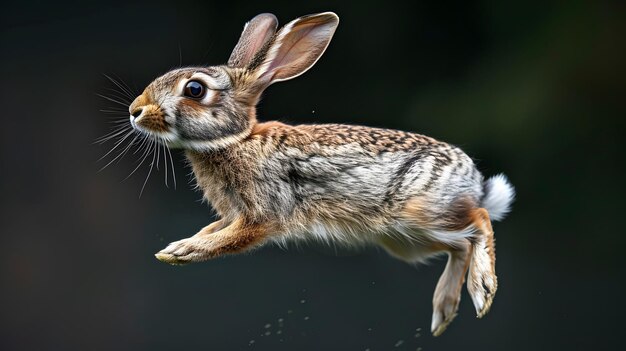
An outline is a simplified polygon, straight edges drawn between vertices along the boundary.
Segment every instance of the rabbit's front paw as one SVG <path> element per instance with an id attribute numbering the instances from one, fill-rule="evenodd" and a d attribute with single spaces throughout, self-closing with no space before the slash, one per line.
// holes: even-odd
<path id="1" fill-rule="evenodd" d="M 202 261 L 209 258 L 208 244 L 205 239 L 196 236 L 170 243 L 166 248 L 155 254 L 156 258 L 163 262 L 164 262 L 174 265 L 183 265 L 188 263 Z"/>

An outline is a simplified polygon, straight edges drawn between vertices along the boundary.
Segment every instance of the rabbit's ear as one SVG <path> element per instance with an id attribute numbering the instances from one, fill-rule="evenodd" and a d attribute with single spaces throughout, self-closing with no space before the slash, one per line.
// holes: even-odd
<path id="1" fill-rule="evenodd" d="M 228 66 L 242 68 L 248 66 L 254 57 L 271 39 L 274 35 L 276 31 L 278 23 L 277 19 L 273 14 L 267 13 L 256 15 L 252 20 L 245 24 L 243 32 L 228 61 Z"/>
<path id="2" fill-rule="evenodd" d="M 294 78 L 304 73 L 316 63 L 326 49 L 338 25 L 339 19 L 337 15 L 331 12 L 325 12 L 301 17 L 289 23 L 279 30 L 269 47 L 262 63 L 254 69 L 257 77 L 257 86 L 264 88 L 273 83 Z"/>

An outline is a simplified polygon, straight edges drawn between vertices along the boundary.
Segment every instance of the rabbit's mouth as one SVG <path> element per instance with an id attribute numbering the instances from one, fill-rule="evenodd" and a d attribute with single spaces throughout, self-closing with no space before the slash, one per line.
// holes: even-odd
<path id="1" fill-rule="evenodd" d="M 176 136 L 173 132 L 175 128 L 172 127 L 171 121 L 168 120 L 166 111 L 161 104 L 156 102 L 155 98 L 151 94 L 144 92 L 133 101 L 129 107 L 130 118 L 130 123 L 134 130 L 148 137 L 153 137 L 159 141 L 166 140 L 173 140 Z"/>
<path id="2" fill-rule="evenodd" d="M 136 116 L 130 115 L 130 123 L 133 129 L 138 133 L 170 147 L 177 148 L 183 147 L 178 135 L 175 130 L 167 125 L 167 123 L 155 121 L 153 119 L 142 116 Z"/>

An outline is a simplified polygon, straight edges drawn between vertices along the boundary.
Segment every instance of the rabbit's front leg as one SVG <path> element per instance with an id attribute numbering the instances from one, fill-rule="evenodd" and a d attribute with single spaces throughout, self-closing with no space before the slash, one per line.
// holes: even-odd
<path id="1" fill-rule="evenodd" d="M 241 252 L 263 242 L 269 231 L 267 225 L 256 223 L 251 223 L 242 219 L 239 219 L 226 226 L 222 223 L 215 222 L 201 230 L 193 236 L 182 240 L 170 243 L 167 247 L 156 254 L 156 258 L 164 262 L 177 265 L 203 261 L 222 255 Z"/>
<path id="2" fill-rule="evenodd" d="M 211 234 L 216 232 L 224 228 L 227 224 L 225 220 L 224 219 L 220 219 L 204 227 L 200 232 L 207 234 Z"/>

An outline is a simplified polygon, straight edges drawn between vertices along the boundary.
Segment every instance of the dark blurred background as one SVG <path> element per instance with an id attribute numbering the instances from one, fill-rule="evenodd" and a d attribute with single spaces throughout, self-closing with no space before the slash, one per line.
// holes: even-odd
<path id="1" fill-rule="evenodd" d="M 416 1 L 409 5 L 385 1 L 332 2 L 262 1 L 152 1 L 137 3 L 118 1 L 85 4 L 37 1 L 2 3 L 0 13 L 1 207 L 0 350 L 344 350 L 492 350 L 619 349 L 624 323 L 624 174 L 626 5 L 617 1 L 492 1 Z M 98 111 L 115 105 L 95 95 L 115 87 L 102 74 L 118 76 L 138 92 L 155 77 L 178 65 L 219 64 L 226 61 L 245 22 L 260 12 L 274 12 L 283 24 L 299 15 L 334 10 L 342 20 L 328 51 L 314 68 L 298 79 L 271 86 L 259 108 L 260 119 L 299 123 L 344 122 L 416 131 L 459 145 L 474 158 L 485 175 L 506 172 L 519 194 L 510 218 L 496 225 L 499 289 L 491 313 L 478 321 L 465 288 L 457 319 L 442 337 L 434 338 L 429 333 L 432 294 L 445 260 L 416 268 L 405 264 L 374 248 L 355 251 L 309 246 L 284 250 L 269 246 L 254 253 L 183 267 L 168 266 L 152 256 L 169 242 L 190 236 L 213 219 L 210 210 L 188 183 L 190 177 L 181 152 L 174 153 L 178 189 L 164 187 L 164 169 L 152 174 L 140 199 L 139 193 L 149 168 L 144 166 L 128 180 L 122 181 L 135 167 L 138 155 L 132 155 L 98 173 L 104 162 L 96 162 L 113 144 L 93 145 L 93 140 L 109 131 L 108 116 Z"/>

